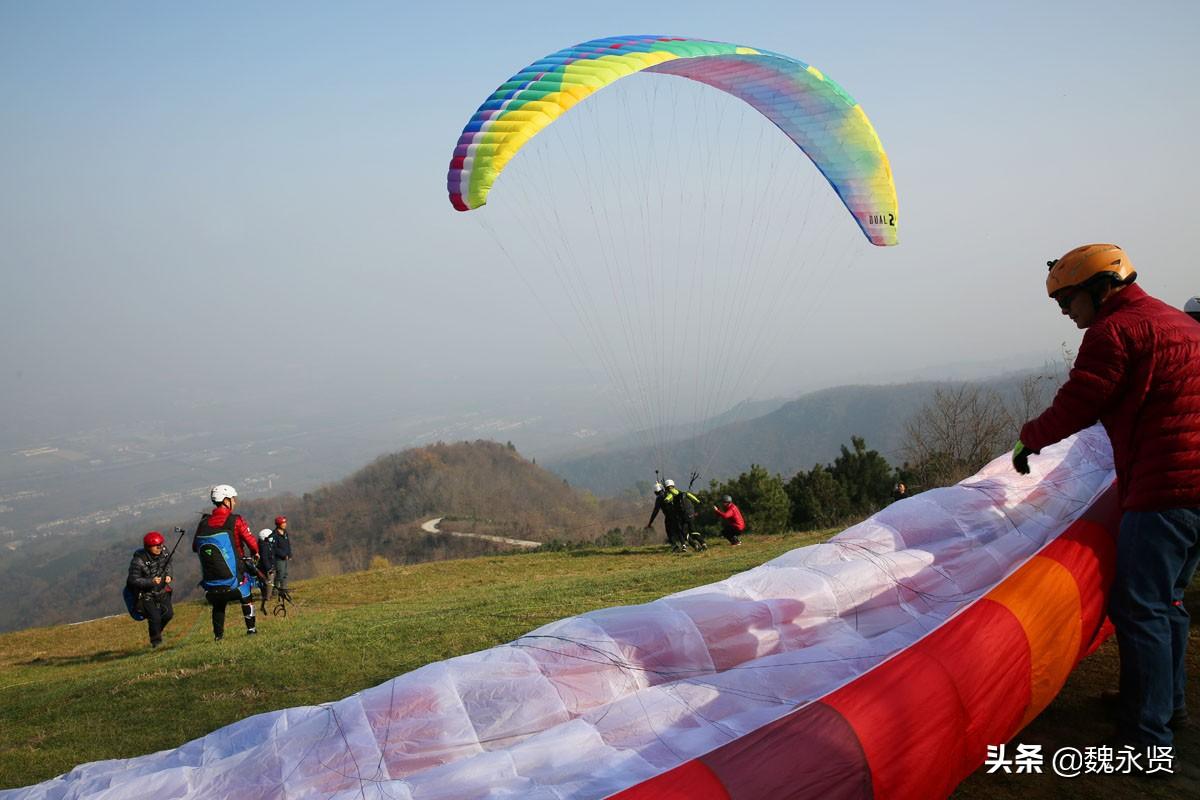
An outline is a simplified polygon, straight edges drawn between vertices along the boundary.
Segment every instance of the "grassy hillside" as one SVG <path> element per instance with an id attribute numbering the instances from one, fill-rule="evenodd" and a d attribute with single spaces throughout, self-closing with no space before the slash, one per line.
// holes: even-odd
<path id="1" fill-rule="evenodd" d="M 279 708 L 334 700 L 433 661 L 497 645 L 550 621 L 600 607 L 645 602 L 673 591 L 719 580 L 826 534 L 753 537 L 740 549 L 717 543 L 706 553 L 682 558 L 655 548 L 593 548 L 564 552 L 499 556 L 398 567 L 297 583 L 294 592 L 303 605 L 287 618 L 262 617 L 259 637 L 242 637 L 235 614 L 224 642 L 211 642 L 207 608 L 194 603 L 181 604 L 161 650 L 147 649 L 144 625 L 116 617 L 70 626 L 33 629 L 0 636 L 0 788 L 45 780 L 84 761 L 132 756 L 176 746 L 246 716 Z M 1110 643 L 1079 668 L 1056 703 L 1018 737 L 1018 741 L 1053 747 L 1094 744 L 1110 732 L 1103 714 L 1092 698 L 1099 689 L 1116 685 L 1115 647 Z M 1135 797 L 1145 786 L 1108 775 L 1070 782 L 1048 776 L 986 775 L 980 771 L 958 790 L 963 798 Z M 1151 785 L 1149 797 L 1193 798 L 1198 784 L 1193 780 Z M 1178 739 L 1185 753 L 1197 753 L 1200 735 L 1191 730 Z M 1200 641 L 1192 635 L 1193 674 L 1200 674 Z M 1192 709 L 1200 708 L 1198 681 L 1192 681 Z M 1194 607 L 1199 598 L 1194 591 L 1187 601 Z"/>
<path id="2" fill-rule="evenodd" d="M 739 549 L 714 545 L 707 554 L 684 558 L 666 553 L 662 547 L 590 549 L 481 558 L 406 566 L 296 583 L 294 593 L 303 605 L 285 619 L 263 617 L 258 637 L 237 636 L 241 621 L 233 615 L 224 641 L 212 642 L 207 607 L 194 603 L 181 604 L 159 651 L 148 650 L 145 625 L 121 616 L 68 626 L 32 629 L 0 636 L 0 786 L 20 785 L 52 777 L 83 761 L 130 756 L 175 746 L 243 717 L 278 708 L 334 700 L 428 663 L 506 642 L 545 623 L 596 608 L 649 601 L 671 592 L 722 579 L 814 539 L 814 536 L 759 537 Z"/>

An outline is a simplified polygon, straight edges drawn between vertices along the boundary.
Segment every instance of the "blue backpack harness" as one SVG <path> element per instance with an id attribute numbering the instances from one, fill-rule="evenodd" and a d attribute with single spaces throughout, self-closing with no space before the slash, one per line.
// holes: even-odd
<path id="1" fill-rule="evenodd" d="M 249 601 L 252 583 L 238 558 L 234 543 L 234 530 L 238 516 L 230 514 L 221 529 L 213 529 L 208 524 L 210 514 L 202 517 L 194 538 L 193 548 L 199 557 L 202 577 L 200 584 L 206 591 L 239 590 L 243 601 Z"/>

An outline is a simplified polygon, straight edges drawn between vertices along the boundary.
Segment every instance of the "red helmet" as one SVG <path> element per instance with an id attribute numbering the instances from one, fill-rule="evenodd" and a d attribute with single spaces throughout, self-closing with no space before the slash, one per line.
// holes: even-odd
<path id="1" fill-rule="evenodd" d="M 143 539 L 144 546 L 148 548 L 150 547 L 164 544 L 164 538 L 160 532 L 152 531 L 146 534 Z"/>
<path id="2" fill-rule="evenodd" d="M 277 528 L 287 522 L 287 516 L 277 516 L 275 519 L 275 524 Z"/>

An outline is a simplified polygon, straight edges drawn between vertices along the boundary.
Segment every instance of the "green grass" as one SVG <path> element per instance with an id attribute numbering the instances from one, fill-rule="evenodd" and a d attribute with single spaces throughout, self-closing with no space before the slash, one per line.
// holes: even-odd
<path id="1" fill-rule="evenodd" d="M 717 542 L 704 554 L 673 556 L 660 547 L 602 548 L 493 557 L 405 566 L 297 583 L 292 590 L 301 605 L 285 619 L 260 615 L 258 637 L 246 637 L 236 606 L 228 610 L 225 640 L 213 642 L 207 605 L 182 603 L 165 634 L 165 647 L 149 650 L 145 625 L 123 617 L 0 635 L 0 787 L 19 786 L 51 778 L 82 762 L 133 756 L 174 747 L 249 715 L 287 707 L 335 700 L 429 663 L 508 642 L 542 624 L 597 608 L 646 602 L 668 593 L 720 580 L 796 547 L 827 537 L 828 533 L 752 537 L 739 549 Z"/>
<path id="2" fill-rule="evenodd" d="M 661 547 L 601 548 L 420 564 L 297 583 L 293 592 L 301 604 L 287 619 L 260 615 L 260 636 L 245 637 L 236 607 L 230 609 L 225 641 L 212 642 L 207 605 L 182 603 L 166 633 L 166 647 L 150 651 L 144 625 L 123 617 L 0 635 L 0 787 L 20 786 L 50 778 L 86 761 L 134 756 L 176 746 L 249 715 L 286 707 L 336 700 L 425 664 L 507 642 L 540 625 L 597 608 L 646 602 L 675 591 L 720 580 L 794 548 L 829 536 L 825 533 L 748 538 L 744 546 L 732 549 L 717 539 L 707 553 L 683 557 L 666 554 Z M 1056 746 L 1093 744 L 1109 733 L 1105 716 L 1092 699 L 1100 689 L 1116 685 L 1115 647 L 1110 643 L 1080 666 L 1054 704 L 1017 737 L 1016 741 Z M 1044 776 L 988 776 L 979 772 L 955 792 L 961 798 L 994 798 L 1197 797 L 1195 781 L 1147 786 L 1106 776 L 1071 782 Z M 1188 731 L 1177 739 L 1184 756 L 1200 753 L 1200 733 Z M 1200 676 L 1197 636 L 1192 636 L 1192 674 Z M 1200 709 L 1193 679 L 1191 708 Z M 1200 598 L 1188 596 L 1192 608 Z"/>

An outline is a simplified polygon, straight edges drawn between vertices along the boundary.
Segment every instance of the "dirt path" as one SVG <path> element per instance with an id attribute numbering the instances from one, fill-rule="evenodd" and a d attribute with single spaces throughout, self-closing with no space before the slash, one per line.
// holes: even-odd
<path id="1" fill-rule="evenodd" d="M 437 527 L 443 518 L 439 517 L 428 520 L 421 525 L 422 530 L 432 533 L 439 533 L 454 536 L 479 539 L 508 545 L 525 549 L 535 549 L 541 546 L 541 543 L 528 540 L 523 540 L 491 535 L 441 530 Z"/>

